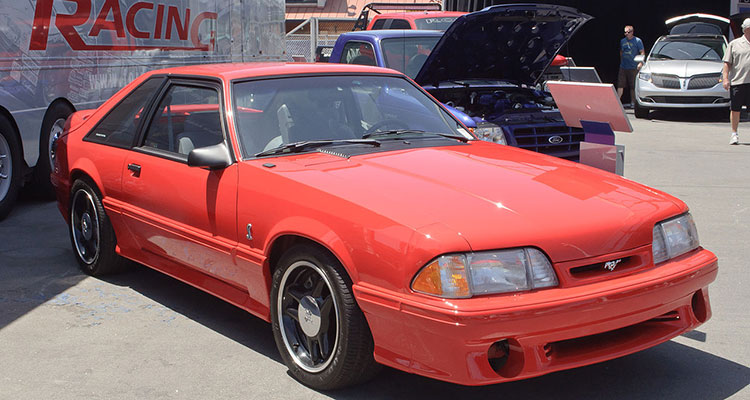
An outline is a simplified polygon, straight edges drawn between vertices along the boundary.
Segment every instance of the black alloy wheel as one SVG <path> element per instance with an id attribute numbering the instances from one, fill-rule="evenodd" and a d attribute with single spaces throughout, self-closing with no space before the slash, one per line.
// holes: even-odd
<path id="1" fill-rule="evenodd" d="M 371 378 L 379 371 L 379 365 L 375 363 L 373 354 L 374 344 L 368 325 L 353 296 L 351 280 L 338 260 L 325 250 L 312 245 L 305 244 L 292 247 L 283 256 L 274 272 L 271 293 L 271 315 L 274 337 L 282 358 L 294 377 L 307 386 L 320 390 L 336 389 L 362 382 Z"/>

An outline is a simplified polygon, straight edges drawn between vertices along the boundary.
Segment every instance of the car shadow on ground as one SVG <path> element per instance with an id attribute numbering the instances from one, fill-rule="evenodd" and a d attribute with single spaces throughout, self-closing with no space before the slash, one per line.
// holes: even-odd
<path id="1" fill-rule="evenodd" d="M 633 355 L 603 363 L 526 380 L 479 387 L 469 387 L 439 381 L 384 367 L 376 378 L 362 385 L 337 391 L 322 393 L 336 399 L 361 399 L 365 392 L 368 399 L 419 398 L 441 399 L 479 398 L 526 399 L 530 398 L 630 400 L 635 398 L 650 399 L 694 399 L 715 400 L 726 399 L 750 383 L 750 368 L 723 358 L 672 341 Z M 128 286 L 143 295 L 281 364 L 269 324 L 206 293 L 145 267 L 139 266 L 130 272 L 106 278 L 107 282 L 117 285 Z M 683 336 L 700 342 L 706 340 L 705 333 L 694 331 Z"/>

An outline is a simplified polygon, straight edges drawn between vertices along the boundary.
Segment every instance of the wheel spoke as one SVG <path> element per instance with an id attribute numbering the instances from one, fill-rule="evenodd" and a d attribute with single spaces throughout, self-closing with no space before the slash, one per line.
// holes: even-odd
<path id="1" fill-rule="evenodd" d="M 316 347 L 314 338 L 309 337 L 305 336 L 306 346 L 306 348 L 309 353 L 310 360 L 315 364 L 317 363 L 318 359 L 315 354 Z"/>
<path id="2" fill-rule="evenodd" d="M 295 286 L 291 286 L 293 287 L 288 287 L 285 294 L 289 296 L 298 304 L 305 295 L 304 291 L 299 288 Z"/>
<path id="3" fill-rule="evenodd" d="M 286 308 L 284 311 L 284 315 L 289 317 L 293 319 L 295 321 L 299 322 L 299 319 L 298 310 L 299 309 L 290 307 L 291 308 Z"/>
<path id="4" fill-rule="evenodd" d="M 326 287 L 326 283 L 325 282 L 322 278 L 318 277 L 318 281 L 315 284 L 311 293 L 312 297 L 317 298 L 321 297 L 323 291 Z"/>
<path id="5" fill-rule="evenodd" d="M 329 345 L 328 334 L 324 332 L 320 335 L 319 336 L 317 342 L 318 342 L 320 354 L 322 359 L 326 359 L 330 354 Z"/>

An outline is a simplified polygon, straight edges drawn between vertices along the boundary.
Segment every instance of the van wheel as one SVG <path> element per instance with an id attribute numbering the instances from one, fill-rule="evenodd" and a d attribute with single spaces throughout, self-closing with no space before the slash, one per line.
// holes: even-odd
<path id="1" fill-rule="evenodd" d="M 21 148 L 16 131 L 12 124 L 5 118 L 0 115 L 0 220 L 4 219 L 10 212 L 17 198 L 22 185 L 21 181 L 22 177 L 21 170 L 22 166 L 21 153 Z"/>
<path id="2" fill-rule="evenodd" d="M 34 170 L 34 182 L 35 190 L 39 197 L 48 200 L 53 200 L 55 197 L 54 189 L 50 181 L 50 176 L 54 162 L 54 156 L 53 145 L 63 130 L 64 125 L 67 119 L 74 111 L 67 103 L 58 102 L 51 107 L 46 114 L 42 126 L 39 144 L 39 156 L 37 164 Z"/>

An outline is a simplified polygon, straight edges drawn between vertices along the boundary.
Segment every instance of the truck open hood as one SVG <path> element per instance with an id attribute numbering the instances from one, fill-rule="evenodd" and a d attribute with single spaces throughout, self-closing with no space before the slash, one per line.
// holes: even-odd
<path id="1" fill-rule="evenodd" d="M 559 51 L 580 27 L 592 17 L 569 7 L 541 4 L 496 5 L 460 17 L 448 28 L 414 79 L 421 86 L 437 86 L 441 82 L 454 80 L 484 79 L 503 80 L 530 85 L 535 85 Z"/>

